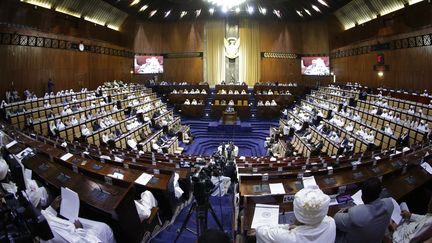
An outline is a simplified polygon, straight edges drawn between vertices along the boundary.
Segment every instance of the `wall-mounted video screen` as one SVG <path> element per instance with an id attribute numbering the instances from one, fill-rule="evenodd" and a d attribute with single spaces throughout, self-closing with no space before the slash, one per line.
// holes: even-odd
<path id="1" fill-rule="evenodd" d="M 330 68 L 329 57 L 327 56 L 316 56 L 314 57 L 302 57 L 301 60 L 301 69 L 302 75 L 330 75 Z"/>
<path id="2" fill-rule="evenodd" d="M 150 56 L 136 55 L 134 59 L 134 73 L 137 74 L 154 74 L 163 73 L 163 56 Z"/>

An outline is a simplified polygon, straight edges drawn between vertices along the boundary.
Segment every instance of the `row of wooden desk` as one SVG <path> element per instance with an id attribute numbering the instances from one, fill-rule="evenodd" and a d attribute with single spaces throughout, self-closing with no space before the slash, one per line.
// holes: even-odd
<path id="1" fill-rule="evenodd" d="M 74 147 L 62 148 L 48 140 L 42 142 L 24 134 L 14 132 L 12 136 L 18 143 L 7 150 L 14 155 L 29 146 L 35 151 L 36 155 L 22 161 L 23 165 L 32 170 L 34 175 L 48 187 L 58 192 L 61 187 L 67 187 L 75 191 L 80 195 L 80 199 L 85 207 L 103 216 L 107 222 L 113 222 L 120 230 L 119 234 L 121 239 L 133 242 L 140 242 L 145 232 L 153 230 L 156 222 L 154 217 L 158 210 L 154 209 L 153 214 L 149 220 L 140 223 L 133 199 L 139 198 L 140 193 L 145 190 L 150 190 L 158 200 L 161 209 L 173 211 L 176 204 L 173 186 L 174 170 L 179 171 L 182 178 L 188 177 L 188 169 L 177 169 L 159 166 L 155 163 L 144 163 L 130 161 L 117 162 L 103 159 L 95 160 L 100 154 L 84 151 Z M 144 171 L 153 175 L 153 179 L 145 185 L 134 182 Z M 61 159 L 68 151 L 73 151 L 79 155 L 74 154 L 65 160 Z M 110 176 L 115 173 L 121 173 L 123 178 L 117 178 Z"/>
<path id="2" fill-rule="evenodd" d="M 318 186 L 329 195 L 351 193 L 357 191 L 361 183 L 371 177 L 381 177 L 385 188 L 396 200 L 400 199 L 415 189 L 424 185 L 432 179 L 431 175 L 420 167 L 419 163 L 427 153 L 432 153 L 432 147 L 428 146 L 424 148 L 406 155 L 401 154 L 392 156 L 381 154 L 382 159 L 375 164 L 373 158 L 362 161 L 355 170 L 351 164 L 347 164 L 340 168 L 336 168 L 332 174 L 325 170 L 320 173 L 313 173 Z M 302 188 L 302 183 L 297 178 L 299 174 L 294 173 L 283 176 L 272 175 L 263 176 L 263 174 L 249 175 L 240 175 L 240 183 L 239 188 L 242 204 L 244 209 L 242 225 L 242 232 L 246 235 L 247 242 L 254 242 L 255 232 L 251 227 L 253 217 L 255 208 L 255 204 L 259 203 L 276 205 L 280 205 L 280 212 L 292 211 L 292 196 Z M 283 183 L 286 194 L 270 194 L 270 192 L 261 192 L 256 190 L 257 186 L 268 185 L 271 183 Z M 339 210 L 339 206 L 330 206 L 329 215 L 333 215 Z M 305 172 L 304 176 L 310 175 Z"/>

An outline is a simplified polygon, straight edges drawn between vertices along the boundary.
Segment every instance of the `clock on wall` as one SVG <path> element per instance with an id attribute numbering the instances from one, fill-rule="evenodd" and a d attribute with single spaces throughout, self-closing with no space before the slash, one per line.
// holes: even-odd
<path id="1" fill-rule="evenodd" d="M 84 51 L 85 47 L 83 43 L 80 43 L 78 47 L 79 51 L 82 51 L 80 52 Z"/>

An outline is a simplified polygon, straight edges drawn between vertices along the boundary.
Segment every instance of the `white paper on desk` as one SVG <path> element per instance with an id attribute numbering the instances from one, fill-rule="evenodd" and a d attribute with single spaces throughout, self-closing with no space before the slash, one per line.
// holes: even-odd
<path id="1" fill-rule="evenodd" d="M 303 187 L 306 188 L 314 188 L 315 186 L 319 187 L 318 186 L 315 180 L 314 176 L 310 176 L 308 177 L 304 177 L 302 178 L 303 182 Z"/>
<path id="2" fill-rule="evenodd" d="M 362 199 L 362 191 L 361 190 L 357 191 L 354 195 L 351 196 L 353 200 L 354 204 L 359 205 L 364 204 L 364 203 Z"/>
<path id="3" fill-rule="evenodd" d="M 284 187 L 282 183 L 270 183 L 269 185 L 271 193 L 272 194 L 285 194 L 285 192 Z"/>
<path id="4" fill-rule="evenodd" d="M 124 176 L 124 175 L 118 172 L 114 172 L 113 174 L 110 174 L 106 175 L 117 179 L 123 180 Z"/>
<path id="5" fill-rule="evenodd" d="M 136 183 L 143 185 L 146 185 L 150 180 L 153 176 L 154 175 L 148 174 L 144 172 L 145 173 L 143 173 L 135 180 L 135 184 Z"/>
<path id="6" fill-rule="evenodd" d="M 277 225 L 279 220 L 279 205 L 256 204 L 253 218 L 251 228 L 255 229 L 263 225 Z"/>
<path id="7" fill-rule="evenodd" d="M 9 143 L 5 146 L 6 148 L 7 149 L 8 149 L 14 145 L 17 144 L 17 141 L 15 140 Z"/>
<path id="8" fill-rule="evenodd" d="M 432 169 L 431 165 L 428 164 L 430 163 L 425 162 L 421 164 L 421 167 L 426 170 L 429 174 L 432 174 Z"/>
<path id="9" fill-rule="evenodd" d="M 78 219 L 80 203 L 79 199 L 79 195 L 75 192 L 67 188 L 62 187 L 61 190 L 61 196 L 60 215 L 61 215 L 66 218 L 70 221 L 73 222 L 77 219 Z"/>
<path id="10" fill-rule="evenodd" d="M 402 220 L 401 212 L 401 208 L 400 207 L 394 199 L 391 199 L 394 207 L 391 217 L 392 221 L 393 220 L 398 226 L 399 224 Z"/>
<path id="11" fill-rule="evenodd" d="M 66 154 L 60 157 L 61 160 L 66 161 L 74 155 L 70 153 L 66 153 Z"/>

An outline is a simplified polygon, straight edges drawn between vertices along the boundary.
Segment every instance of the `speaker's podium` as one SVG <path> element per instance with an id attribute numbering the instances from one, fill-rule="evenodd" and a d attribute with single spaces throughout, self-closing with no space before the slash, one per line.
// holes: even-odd
<path id="1" fill-rule="evenodd" d="M 229 106 L 224 112 L 223 110 L 222 118 L 223 124 L 226 125 L 235 125 L 237 121 L 237 113 L 233 108 Z"/>

